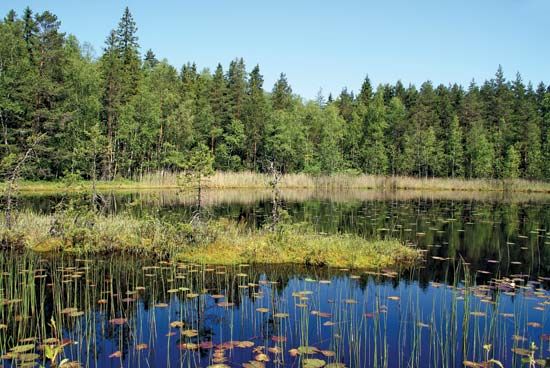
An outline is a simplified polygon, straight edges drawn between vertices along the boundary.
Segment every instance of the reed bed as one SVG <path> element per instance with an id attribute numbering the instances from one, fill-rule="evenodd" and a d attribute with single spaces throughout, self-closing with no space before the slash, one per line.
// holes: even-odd
<path id="1" fill-rule="evenodd" d="M 41 257 L 32 253 L 6 254 L 0 260 L 0 361 L 8 367 L 42 366 L 63 368 L 116 366 L 133 367 L 167 366 L 224 368 L 235 366 L 254 368 L 270 366 L 314 368 L 375 367 L 543 367 L 547 365 L 549 343 L 547 314 L 540 310 L 550 298 L 549 292 L 540 287 L 542 280 L 525 275 L 516 277 L 516 286 L 511 286 L 511 280 L 494 274 L 484 277 L 460 260 L 433 260 L 444 277 L 421 287 L 417 283 L 425 276 L 423 268 L 414 268 L 404 273 L 386 270 L 378 271 L 354 272 L 347 269 L 307 268 L 293 265 L 269 266 L 242 264 L 229 266 L 209 265 L 177 261 L 153 261 L 130 257 L 84 258 L 62 257 Z"/>
<path id="2" fill-rule="evenodd" d="M 535 193 L 550 193 L 550 183 L 543 181 L 533 181 L 521 179 L 502 180 L 490 179 L 426 178 L 395 176 L 337 174 L 316 176 L 300 173 L 283 175 L 279 187 L 285 189 L 306 189 L 329 190 L 335 191 L 345 189 L 373 189 L 385 191 L 403 190 L 426 191 L 475 192 L 508 192 Z M 101 190 L 171 189 L 177 189 L 180 185 L 178 173 L 165 171 L 144 174 L 131 180 L 118 179 L 111 181 L 100 181 L 96 183 L 96 189 Z M 246 172 L 217 172 L 212 176 L 206 179 L 204 183 L 205 188 L 218 189 L 266 189 L 270 179 L 268 175 L 259 173 L 244 171 Z M 23 182 L 19 185 L 22 191 L 76 191 L 89 190 L 91 183 L 85 181 L 73 183 L 69 189 L 63 182 Z"/>
<path id="3" fill-rule="evenodd" d="M 330 175 L 315 176 L 302 173 L 283 175 L 280 184 L 281 188 L 297 189 L 304 188 L 312 188 L 324 190 L 355 189 L 402 190 L 432 190 L 455 191 L 496 191 L 539 192 L 550 193 L 550 183 L 538 181 L 531 181 L 522 179 L 504 180 L 482 179 L 440 178 L 423 178 L 399 176 L 354 175 L 337 173 Z M 270 179 L 269 175 L 246 171 L 244 172 L 217 172 L 204 183 L 207 188 L 267 188 Z M 147 187 L 176 187 L 178 182 L 177 178 L 178 174 L 171 172 L 145 174 L 137 178 L 136 182 Z"/>

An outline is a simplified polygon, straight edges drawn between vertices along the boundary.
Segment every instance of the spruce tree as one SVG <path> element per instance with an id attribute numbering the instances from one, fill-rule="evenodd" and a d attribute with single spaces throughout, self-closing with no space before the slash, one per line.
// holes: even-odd
<path id="1" fill-rule="evenodd" d="M 357 97 L 357 101 L 362 104 L 366 107 L 368 107 L 373 97 L 373 89 L 369 78 L 367 74 L 364 80 L 360 90 L 360 92 Z M 384 91 L 388 90 L 389 89 L 385 88 Z"/>
<path id="2" fill-rule="evenodd" d="M 284 73 L 281 73 L 279 78 L 274 85 L 271 97 L 272 105 L 273 109 L 278 110 L 282 110 L 291 108 L 292 102 L 292 90 L 288 82 Z"/>
<path id="3" fill-rule="evenodd" d="M 144 67 L 147 69 L 151 69 L 158 65 L 159 61 L 157 60 L 156 56 L 152 50 L 150 48 L 146 53 L 144 59 Z"/>
<path id="4" fill-rule="evenodd" d="M 243 59 L 239 58 L 232 61 L 230 64 L 227 75 L 228 85 L 229 107 L 229 111 L 231 118 L 241 120 L 243 116 L 243 111 L 246 98 L 246 92 L 247 84 L 245 63 Z"/>

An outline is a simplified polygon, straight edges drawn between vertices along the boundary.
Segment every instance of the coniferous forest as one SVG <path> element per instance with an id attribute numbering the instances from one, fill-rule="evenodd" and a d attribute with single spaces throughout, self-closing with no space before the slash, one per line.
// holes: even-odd
<path id="1" fill-rule="evenodd" d="M 129 10 L 125 11 L 115 29 L 106 36 L 104 47 L 98 55 L 74 37 L 60 31 L 60 20 L 51 12 L 35 13 L 28 7 L 20 16 L 11 10 L 0 23 L 0 95 L 1 155 L 4 165 L 19 159 L 32 144 L 35 158 L 22 174 L 28 180 L 54 180 L 70 174 L 87 179 L 93 176 L 107 180 L 115 178 L 134 178 L 146 172 L 180 169 L 194 151 L 213 156 L 214 169 L 224 171 L 266 171 L 266 162 L 274 162 L 283 173 L 300 172 L 319 174 L 342 172 L 430 177 L 475 178 L 520 178 L 546 180 L 550 179 L 550 89 L 542 83 L 533 85 L 517 74 L 514 80 L 506 80 L 500 66 L 491 80 L 467 85 L 435 85 L 428 81 L 419 86 L 398 83 L 373 86 L 367 76 L 357 94 L 344 88 L 339 95 L 320 96 L 314 101 L 306 101 L 293 93 L 290 83 L 283 72 L 273 87 L 265 86 L 260 67 L 247 65 L 242 58 L 233 59 L 226 67 L 219 63 L 213 72 L 191 63 L 174 67 L 150 50 L 144 52 L 140 49 L 136 24 Z"/>

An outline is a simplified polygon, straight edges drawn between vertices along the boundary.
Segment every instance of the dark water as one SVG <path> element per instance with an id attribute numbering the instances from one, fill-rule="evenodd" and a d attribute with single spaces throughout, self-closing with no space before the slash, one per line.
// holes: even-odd
<path id="1" fill-rule="evenodd" d="M 0 285 L 0 327 L 0 352 L 5 353 L 15 346 L 32 344 L 32 351 L 39 354 L 38 362 L 44 364 L 40 346 L 45 339 L 56 335 L 49 323 L 53 317 L 59 332 L 69 345 L 64 348 L 65 357 L 89 367 L 198 367 L 202 366 L 293 367 L 461 367 L 494 358 L 507 367 L 543 366 L 550 357 L 550 199 L 511 200 L 504 198 L 360 197 L 310 197 L 288 196 L 283 202 L 292 222 L 306 221 L 321 232 L 353 232 L 368 237 L 396 237 L 427 250 L 426 262 L 411 270 L 380 270 L 376 271 L 309 268 L 294 265 L 214 267 L 123 258 L 84 260 L 60 257 L 42 260 L 33 255 L 2 255 Z M 186 200 L 160 194 L 129 194 L 110 197 L 110 211 L 127 211 L 137 216 L 154 213 L 171 221 L 186 221 L 194 209 Z M 208 203 L 208 212 L 212 218 L 223 217 L 244 221 L 251 226 L 262 227 L 271 211 L 269 197 L 253 197 L 249 200 L 217 199 Z M 41 196 L 27 199 L 24 206 L 48 213 L 59 198 Z M 1 363 L 12 368 L 19 361 L 5 359 Z M 253 364 L 257 359 L 270 361 Z"/>

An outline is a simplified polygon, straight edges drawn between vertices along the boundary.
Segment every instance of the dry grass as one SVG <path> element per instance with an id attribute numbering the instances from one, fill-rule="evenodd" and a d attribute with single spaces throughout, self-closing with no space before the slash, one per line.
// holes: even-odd
<path id="1" fill-rule="evenodd" d="M 281 179 L 280 187 L 284 189 L 308 189 L 325 190 L 374 189 L 388 191 L 395 190 L 438 191 L 516 192 L 535 193 L 550 193 L 550 182 L 532 181 L 522 179 L 506 180 L 478 179 L 424 178 L 394 176 L 396 177 L 391 177 L 368 175 L 337 174 L 325 176 L 313 176 L 305 174 L 287 174 Z M 97 188 L 102 191 L 113 190 L 162 189 L 178 189 L 178 174 L 173 172 L 158 172 L 146 174 L 132 181 L 128 180 L 103 181 L 97 183 Z M 213 189 L 264 189 L 268 187 L 269 175 L 251 172 L 217 172 L 205 181 L 205 187 Z M 83 181 L 69 187 L 59 182 L 22 182 L 19 187 L 23 191 L 70 191 L 89 190 L 91 183 Z"/>

